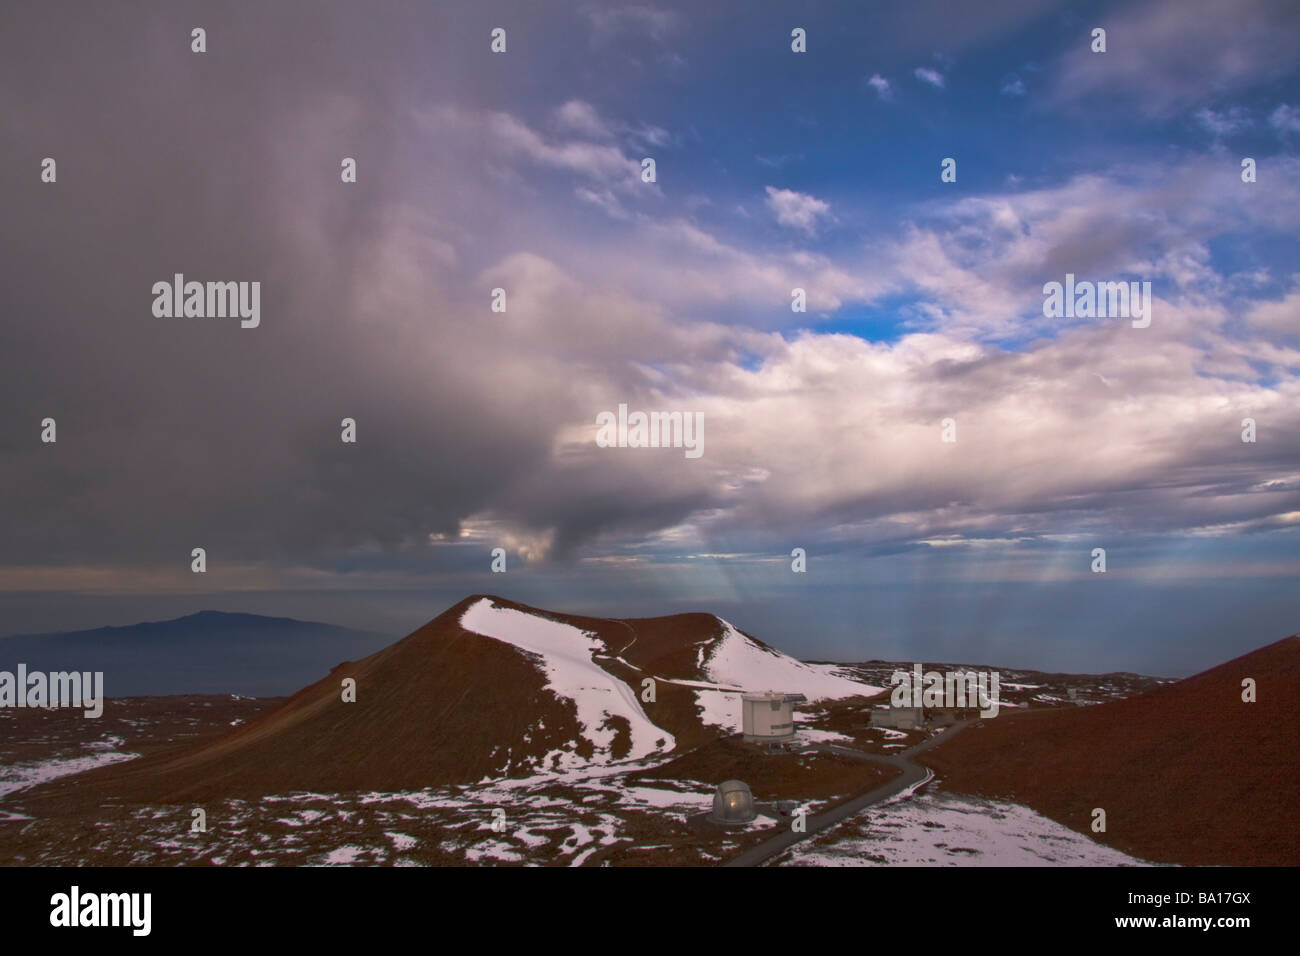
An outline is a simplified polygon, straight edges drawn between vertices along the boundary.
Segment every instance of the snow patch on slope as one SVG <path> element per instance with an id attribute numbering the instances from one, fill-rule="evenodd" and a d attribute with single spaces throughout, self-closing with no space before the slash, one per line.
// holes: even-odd
<path id="1" fill-rule="evenodd" d="M 717 618 L 724 632 L 707 651 L 701 649 L 701 668 L 705 676 L 716 684 L 749 692 L 776 691 L 804 695 L 811 701 L 879 694 L 883 689 L 844 676 L 836 665 L 806 663 L 755 642 L 741 633 L 727 621 Z M 696 701 L 704 723 L 739 731 L 741 725 L 741 694 L 734 691 L 702 690 L 696 693 Z"/>
<path id="2" fill-rule="evenodd" d="M 592 634 L 569 625 L 512 609 L 495 606 L 489 599 L 481 599 L 465 611 L 459 625 L 466 630 L 510 644 L 541 659 L 541 666 L 548 679 L 548 688 L 559 696 L 573 701 L 584 736 L 595 748 L 597 760 L 608 759 L 617 732 L 606 723 L 610 717 L 623 717 L 631 728 L 631 749 L 625 759 L 642 759 L 650 755 L 667 752 L 675 747 L 675 738 L 649 720 L 632 689 L 595 663 L 591 656 L 606 650 Z M 580 760 L 575 753 L 559 754 L 562 766 Z M 545 764 L 551 766 L 551 754 Z"/>
<path id="3" fill-rule="evenodd" d="M 81 773 L 106 765 L 136 758 L 138 754 L 117 752 L 86 744 L 93 754 L 71 758 L 62 758 L 0 766 L 0 797 L 36 786 L 64 776 Z"/>

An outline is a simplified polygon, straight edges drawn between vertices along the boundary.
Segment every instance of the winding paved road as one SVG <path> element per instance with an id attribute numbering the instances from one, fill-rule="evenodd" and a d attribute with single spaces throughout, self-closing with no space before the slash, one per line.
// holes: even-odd
<path id="1" fill-rule="evenodd" d="M 936 734 L 898 754 L 879 755 L 830 744 L 806 748 L 893 766 L 901 771 L 900 776 L 819 814 L 807 818 L 807 831 L 799 834 L 787 828 L 722 864 L 728 867 L 756 866 L 817 833 L 837 824 L 871 806 L 914 786 L 927 782 L 934 775 L 931 770 L 912 758 L 948 739 L 973 723 L 974 719 L 957 722 L 940 734 Z"/>

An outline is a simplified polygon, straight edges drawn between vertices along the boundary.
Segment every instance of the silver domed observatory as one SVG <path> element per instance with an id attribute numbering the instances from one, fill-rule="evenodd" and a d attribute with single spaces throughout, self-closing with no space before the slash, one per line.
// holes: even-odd
<path id="1" fill-rule="evenodd" d="M 741 781 L 732 779 L 725 781 L 717 786 L 713 799 L 713 808 L 709 819 L 714 823 L 731 826 L 744 825 L 756 819 L 756 811 L 752 793 L 748 785 Z"/>

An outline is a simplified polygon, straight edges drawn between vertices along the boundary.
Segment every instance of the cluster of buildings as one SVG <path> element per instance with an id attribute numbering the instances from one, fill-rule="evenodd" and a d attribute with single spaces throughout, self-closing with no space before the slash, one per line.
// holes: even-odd
<path id="1" fill-rule="evenodd" d="M 742 732 L 744 743 L 765 745 L 773 749 L 785 749 L 796 742 L 796 736 L 793 711 L 795 704 L 807 702 L 803 694 L 787 694 L 769 691 L 765 693 L 747 693 L 742 696 Z M 973 715 L 974 709 L 883 706 L 874 709 L 869 716 L 869 726 L 903 731 L 929 729 L 951 725 L 963 717 Z"/>

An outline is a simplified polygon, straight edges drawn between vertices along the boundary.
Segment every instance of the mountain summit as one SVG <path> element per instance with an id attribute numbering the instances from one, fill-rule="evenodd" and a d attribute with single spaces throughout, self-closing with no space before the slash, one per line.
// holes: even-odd
<path id="1" fill-rule="evenodd" d="M 873 695 L 882 690 L 840 674 L 834 665 L 804 663 L 773 649 L 713 615 L 698 613 L 622 621 L 547 612 L 493 596 L 475 595 L 465 599 L 403 639 L 359 661 L 343 663 L 271 712 L 199 748 L 144 758 L 85 775 L 83 782 L 139 800 L 183 800 L 292 791 L 397 790 L 535 774 L 678 752 L 739 730 L 740 692 L 774 689 L 804 694 L 811 700 Z M 355 682 L 355 701 L 345 701 L 344 681 Z"/>

